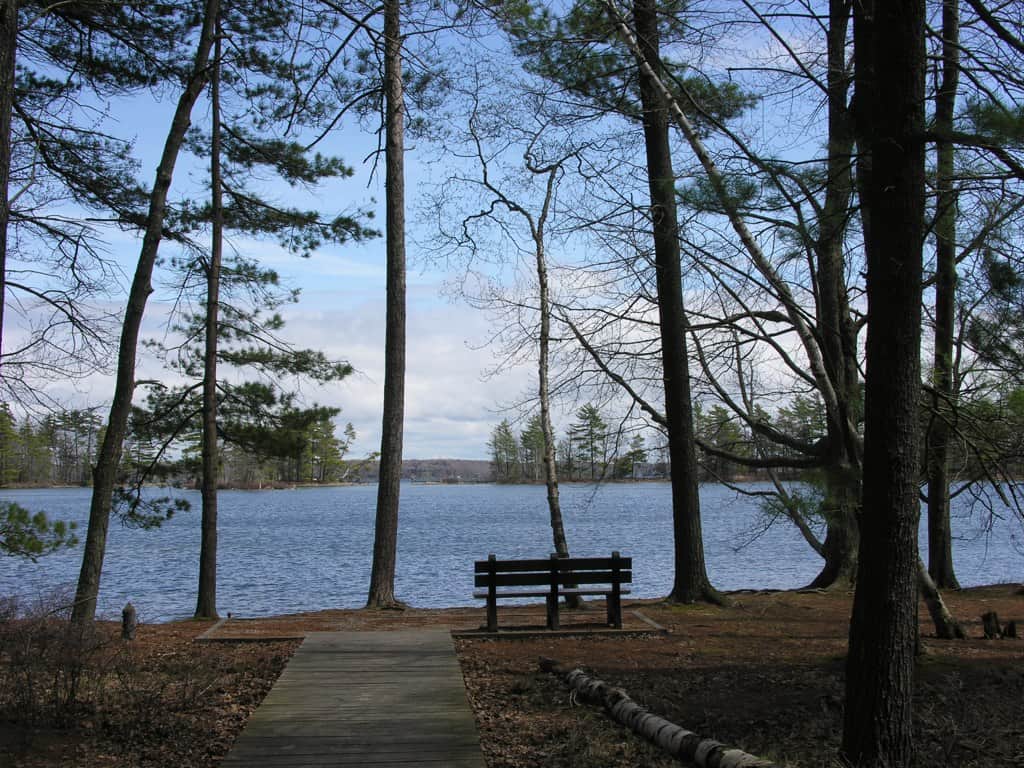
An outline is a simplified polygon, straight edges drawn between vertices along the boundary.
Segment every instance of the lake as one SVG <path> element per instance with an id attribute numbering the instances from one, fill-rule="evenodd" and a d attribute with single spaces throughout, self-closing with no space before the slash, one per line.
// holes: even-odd
<path id="1" fill-rule="evenodd" d="M 323 609 L 361 607 L 365 602 L 371 564 L 376 485 L 265 491 L 223 491 L 220 495 L 220 526 L 218 607 L 221 615 L 256 616 Z M 416 607 L 472 606 L 472 562 L 492 552 L 503 558 L 546 556 L 552 549 L 544 487 L 520 485 L 406 485 L 402 487 L 396 596 Z M 560 489 L 570 551 L 575 555 L 607 555 L 615 549 L 634 558 L 634 597 L 664 597 L 672 585 L 672 541 L 669 485 L 665 483 L 565 485 Z M 198 570 L 200 493 L 179 491 L 194 507 L 153 531 L 127 529 L 112 521 L 99 601 L 100 613 L 115 618 L 129 599 L 135 604 L 143 621 L 158 622 L 192 615 Z M 713 584 L 722 590 L 801 587 L 816 575 L 821 561 L 791 526 L 780 523 L 763 532 L 757 501 L 715 484 L 700 487 L 708 570 Z M 1024 538 L 1020 521 L 1004 508 L 989 530 L 980 510 L 972 511 L 954 504 L 954 558 L 958 577 L 964 587 L 1024 579 Z M 0 556 L 0 595 L 16 595 L 28 601 L 63 589 L 72 595 L 80 564 L 80 548 L 46 556 L 38 564 Z M 90 489 L 0 490 L 0 498 L 65 519 L 78 520 L 84 541 Z"/>

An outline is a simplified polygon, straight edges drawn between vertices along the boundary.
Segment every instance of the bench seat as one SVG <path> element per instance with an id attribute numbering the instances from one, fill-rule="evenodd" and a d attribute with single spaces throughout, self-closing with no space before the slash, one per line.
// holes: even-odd
<path id="1" fill-rule="evenodd" d="M 622 624 L 620 596 L 631 591 L 622 585 L 632 582 L 631 559 L 622 557 L 614 551 L 611 558 L 566 558 L 553 553 L 549 559 L 499 560 L 492 553 L 487 560 L 475 562 L 474 598 L 487 600 L 487 631 L 497 631 L 497 600 L 505 598 L 544 598 L 547 610 L 547 627 L 556 630 L 559 626 L 559 599 L 568 596 L 602 596 L 606 598 L 608 624 L 621 630 Z"/>
<path id="2" fill-rule="evenodd" d="M 560 588 L 558 594 L 562 596 L 606 596 L 612 593 L 611 587 L 603 589 Z M 546 597 L 550 596 L 550 590 L 532 590 L 528 591 L 497 591 L 496 598 L 519 598 Z M 478 590 L 473 593 L 474 599 L 487 599 L 489 593 L 484 590 Z M 626 595 L 630 594 L 630 588 L 620 588 L 619 594 Z"/>

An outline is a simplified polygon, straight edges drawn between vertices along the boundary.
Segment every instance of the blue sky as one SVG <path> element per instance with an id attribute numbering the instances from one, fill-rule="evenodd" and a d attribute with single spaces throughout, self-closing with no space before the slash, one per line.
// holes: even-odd
<path id="1" fill-rule="evenodd" d="M 528 364 L 493 377 L 485 375 L 497 362 L 486 343 L 491 331 L 487 315 L 463 304 L 451 303 L 441 295 L 447 273 L 427 261 L 418 243 L 430 243 L 429 232 L 419 224 L 416 213 L 423 196 L 442 169 L 431 163 L 437 150 L 427 142 L 410 141 L 407 154 L 408 280 L 408 343 L 406 388 L 405 457 L 485 458 L 491 429 L 503 418 L 517 416 L 500 409 L 535 390 L 535 370 Z M 286 308 L 286 337 L 299 346 L 315 348 L 352 364 L 357 372 L 346 380 L 324 388 L 304 387 L 305 400 L 342 408 L 339 425 L 351 420 L 359 436 L 353 452 L 360 455 L 379 449 L 383 377 L 385 265 L 383 238 L 361 244 L 326 247 L 306 261 L 290 255 L 272 243 L 234 240 L 234 245 L 276 269 L 287 283 L 302 290 L 300 304 Z M 285 202 L 313 204 L 328 213 L 369 206 L 376 210 L 377 227 L 383 227 L 383 167 L 372 179 L 369 157 L 376 148 L 376 135 L 352 123 L 331 134 L 321 151 L 341 156 L 356 171 L 351 179 L 333 182 L 307 201 L 299 193 Z M 167 93 L 155 104 L 151 95 L 109 104 L 110 133 L 135 139 L 141 179 L 151 182 L 178 93 Z M 121 263 L 126 287 L 139 251 L 135 235 L 115 231 L 110 238 L 111 255 Z M 94 405 L 108 401 L 112 388 L 110 376 L 94 376 L 73 393 L 63 384 L 67 399 Z M 205 174 L 205 164 L 183 155 L 175 174 L 172 196 L 198 187 Z M 144 335 L 159 337 L 167 313 L 166 294 L 159 291 L 150 299 Z M 140 357 L 140 379 L 166 376 L 158 361 Z M 194 110 L 193 123 L 209 124 L 208 106 L 202 100 Z M 492 52 L 487 64 L 500 69 L 500 53 Z M 571 417 L 556 413 L 556 428 L 564 427 Z M 170 254 L 173 248 L 165 243 L 163 253 Z M 111 299 L 123 302 L 123 293 Z"/>
<path id="2" fill-rule="evenodd" d="M 427 181 L 428 170 L 419 162 L 421 149 L 412 147 L 407 156 L 410 235 L 408 245 L 408 333 L 404 456 L 408 458 L 486 458 L 491 428 L 505 416 L 498 409 L 533 387 L 531 370 L 521 369 L 496 377 L 484 377 L 495 361 L 483 346 L 488 336 L 488 321 L 483 313 L 444 298 L 441 292 L 446 275 L 418 254 L 415 209 L 419 190 Z M 340 407 L 339 425 L 351 420 L 359 436 L 352 453 L 362 455 L 379 449 L 383 380 L 385 265 L 383 237 L 359 244 L 326 246 L 307 260 L 291 255 L 274 243 L 234 239 L 231 244 L 278 271 L 285 284 L 301 289 L 300 302 L 283 310 L 287 325 L 283 335 L 298 346 L 320 349 L 333 358 L 348 360 L 357 370 L 349 379 L 322 387 L 305 384 L 301 392 L 307 401 Z M 328 212 L 367 206 L 376 211 L 376 226 L 382 229 L 384 220 L 382 172 L 371 179 L 371 163 L 361 161 L 373 150 L 375 138 L 354 126 L 332 136 L 324 151 L 338 154 L 355 169 L 354 176 L 318 191 L 311 202 Z M 135 138 L 141 178 L 150 184 L 174 104 L 170 98 L 155 104 L 148 98 L 111 104 L 111 132 Z M 94 375 L 71 390 L 67 384 L 52 382 L 54 393 L 69 401 L 93 405 L 108 402 L 112 387 L 111 375 Z M 120 306 L 138 254 L 138 241 L 132 233 L 109 232 L 109 249 L 124 273 L 122 293 L 112 293 L 111 300 Z M 158 291 L 150 298 L 143 334 L 150 338 L 161 336 L 168 309 L 159 268 L 153 279 Z M 202 164 L 183 154 L 175 173 L 172 195 L 189 189 L 203 176 Z M 167 377 L 159 362 L 142 353 L 138 378 Z M 197 107 L 193 122 L 204 121 L 204 104 Z M 173 247 L 165 242 L 161 254 L 171 255 Z M 306 194 L 298 192 L 287 201 L 301 200 Z"/>

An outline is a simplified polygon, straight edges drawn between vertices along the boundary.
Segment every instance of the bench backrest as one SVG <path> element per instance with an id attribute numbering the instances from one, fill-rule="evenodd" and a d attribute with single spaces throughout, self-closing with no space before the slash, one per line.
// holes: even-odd
<path id="1" fill-rule="evenodd" d="M 554 556 L 544 559 L 498 560 L 492 553 L 487 560 L 474 561 L 475 588 L 538 586 L 560 586 L 594 584 L 615 584 L 632 583 L 632 558 L 622 557 L 616 552 L 611 557 L 595 558 L 566 558 Z"/>

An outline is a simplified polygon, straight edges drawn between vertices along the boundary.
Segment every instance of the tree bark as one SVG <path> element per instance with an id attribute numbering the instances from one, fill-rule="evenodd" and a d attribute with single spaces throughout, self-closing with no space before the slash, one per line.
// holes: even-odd
<path id="1" fill-rule="evenodd" d="M 570 557 L 560 505 L 557 469 L 555 454 L 556 445 L 550 410 L 549 371 L 550 327 L 551 312 L 544 235 L 546 222 L 559 168 L 555 166 L 549 169 L 544 205 L 533 234 L 538 282 L 540 323 L 538 362 L 538 394 L 540 402 L 541 427 L 544 441 L 544 464 L 546 492 L 555 553 L 563 557 Z M 578 595 L 569 595 L 565 597 L 568 607 L 579 608 L 584 603 Z"/>
<path id="2" fill-rule="evenodd" d="M 928 516 L 928 570 L 937 587 L 943 589 L 959 589 L 953 565 L 949 486 L 949 444 L 952 431 L 950 421 L 954 416 L 957 388 L 954 384 L 954 347 L 956 276 L 956 222 L 957 194 L 954 188 L 954 145 L 949 141 L 937 141 L 935 238 L 936 243 L 935 308 L 933 375 L 934 407 L 927 438 L 928 468 L 927 512 Z M 935 131 L 939 136 L 952 134 L 959 74 L 959 7 L 956 0 L 943 0 L 942 80 L 935 99 Z"/>
<path id="3" fill-rule="evenodd" d="M 914 754 L 911 716 L 917 627 L 917 526 L 920 514 L 917 482 L 919 474 L 918 406 L 920 391 L 920 351 L 925 193 L 924 146 L 925 3 L 921 0 L 866 1 L 854 5 L 855 109 L 860 154 L 871 161 L 863 177 L 863 206 L 871 217 L 866 239 L 868 328 L 866 346 L 865 428 L 861 538 L 846 671 L 846 697 L 842 752 L 848 763 L 865 768 L 914 766 Z"/>
<path id="4" fill-rule="evenodd" d="M 920 558 L 917 565 L 919 590 L 931 616 L 937 637 L 941 639 L 964 639 L 965 635 L 959 624 L 949 611 L 943 600 L 940 592 Z"/>
<path id="5" fill-rule="evenodd" d="M 698 492 L 698 483 L 686 331 L 687 323 L 683 301 L 675 183 L 671 154 L 668 106 L 654 80 L 661 68 L 657 12 L 655 0 L 636 0 L 633 7 L 640 66 L 640 90 L 651 205 L 665 397 L 665 411 L 669 444 L 675 548 L 675 573 L 671 599 L 682 602 L 708 601 L 721 602 L 722 598 L 712 587 L 706 573 Z"/>
<path id="6" fill-rule="evenodd" d="M 168 194 L 177 158 L 190 122 L 191 110 L 208 80 L 208 63 L 215 33 L 215 18 L 219 9 L 219 0 L 207 0 L 197 50 L 188 81 L 178 101 L 157 170 L 154 186 L 150 195 L 149 208 L 140 254 L 127 302 L 119 345 L 114 394 L 103 439 L 93 473 L 93 486 L 86 539 L 83 548 L 83 558 L 71 619 L 78 624 L 94 620 L 113 496 L 135 385 L 135 373 L 138 338 L 147 300 L 152 290 L 151 279 L 163 230 Z"/>
<path id="7" fill-rule="evenodd" d="M 384 0 L 384 54 L 386 194 L 386 315 L 385 370 L 381 449 L 372 570 L 367 607 L 392 608 L 401 606 L 394 593 L 403 438 L 406 329 L 406 278 L 404 180 L 404 113 L 401 59 L 402 45 L 400 26 L 401 3 L 396 0 Z"/>
<path id="8" fill-rule="evenodd" d="M 199 572 L 195 618 L 217 618 L 216 596 L 217 588 L 218 487 L 219 456 L 217 432 L 217 364 L 219 321 L 219 299 L 223 241 L 223 195 L 221 175 L 220 76 L 221 64 L 221 33 L 218 19 L 211 80 L 211 205 L 212 225 L 211 252 L 207 275 L 202 423 L 202 509 Z"/>
<path id="9" fill-rule="evenodd" d="M 826 535 L 821 552 L 824 562 L 821 570 L 806 587 L 810 589 L 848 589 L 853 587 L 856 579 L 859 532 L 856 519 L 851 520 L 847 518 L 848 508 L 826 508 L 825 513 L 829 516 L 826 527 Z M 829 487 L 827 490 L 830 495 L 837 489 Z"/>
<path id="10" fill-rule="evenodd" d="M 826 535 L 821 554 L 825 562 L 822 570 L 808 586 L 810 588 L 835 589 L 851 589 L 856 581 L 858 544 L 860 536 L 857 515 L 860 503 L 861 483 L 855 469 L 847 462 L 841 443 L 830 443 L 831 459 L 825 470 L 826 497 L 822 504 L 827 523 Z"/>
<path id="11" fill-rule="evenodd" d="M 815 242 L 818 337 L 821 343 L 823 368 L 835 394 L 834 400 L 826 398 L 827 462 L 825 474 L 826 495 L 823 512 L 828 525 L 824 549 L 825 565 L 811 586 L 852 588 L 856 574 L 858 533 L 857 514 L 860 501 L 860 455 L 854 415 L 860 396 L 858 360 L 857 331 L 850 312 L 846 281 L 845 239 L 853 189 L 852 160 L 855 137 L 853 119 L 848 103 L 850 77 L 846 61 L 850 6 L 846 0 L 831 0 L 828 34 L 828 149 L 825 197 L 818 219 L 818 232 Z"/>
<path id="12" fill-rule="evenodd" d="M 17 37 L 17 0 L 0 0 L 0 374 L 2 370 L 4 315 L 6 300 L 6 264 L 9 218 L 9 193 L 11 158 L 11 135 Z"/>

